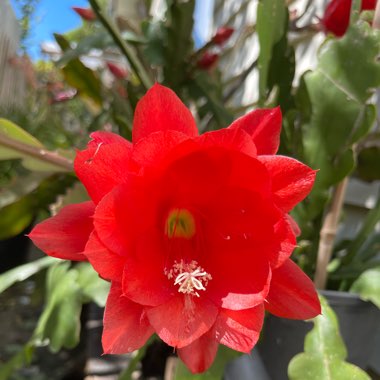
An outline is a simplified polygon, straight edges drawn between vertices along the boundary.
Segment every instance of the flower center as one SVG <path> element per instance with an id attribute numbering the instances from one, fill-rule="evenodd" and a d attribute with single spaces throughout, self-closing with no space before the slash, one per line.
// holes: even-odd
<path id="1" fill-rule="evenodd" d="M 175 238 L 173 237 L 190 239 L 194 236 L 196 228 L 195 227 L 195 221 L 193 215 L 186 209 L 174 209 L 170 211 L 170 212 L 166 220 L 165 230 L 165 234 L 170 238 Z"/>
<path id="2" fill-rule="evenodd" d="M 209 280 L 211 280 L 212 276 L 199 266 L 197 262 L 194 260 L 189 263 L 185 263 L 182 259 L 180 262 L 175 261 L 173 266 L 170 271 L 165 270 L 165 274 L 167 275 L 168 279 L 174 278 L 174 285 L 179 285 L 178 292 L 194 295 L 198 297 L 200 296 L 197 290 L 205 290 Z"/>

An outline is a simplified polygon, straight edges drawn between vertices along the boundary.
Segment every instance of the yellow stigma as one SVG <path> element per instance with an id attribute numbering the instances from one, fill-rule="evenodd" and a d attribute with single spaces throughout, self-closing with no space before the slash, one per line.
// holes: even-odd
<path id="1" fill-rule="evenodd" d="M 165 228 L 165 233 L 169 238 L 173 238 L 173 237 L 190 239 L 194 236 L 196 228 L 195 227 L 195 221 L 193 215 L 186 209 L 174 209 L 170 211 L 170 212 L 167 218 Z"/>

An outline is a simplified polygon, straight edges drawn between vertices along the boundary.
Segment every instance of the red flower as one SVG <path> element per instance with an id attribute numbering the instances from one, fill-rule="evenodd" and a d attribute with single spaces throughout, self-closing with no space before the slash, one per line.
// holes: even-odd
<path id="1" fill-rule="evenodd" d="M 76 7 L 72 7 L 73 10 L 83 19 L 87 21 L 94 21 L 97 17 L 93 10 L 90 8 Z"/>
<path id="2" fill-rule="evenodd" d="M 212 42 L 218 45 L 222 45 L 223 44 L 230 38 L 234 31 L 234 28 L 233 28 L 225 26 L 218 28 L 218 29 L 212 39 Z"/>
<path id="3" fill-rule="evenodd" d="M 128 75 L 128 74 L 127 70 L 112 62 L 106 62 L 107 67 L 114 76 L 115 78 L 119 79 L 123 79 L 127 77 Z"/>
<path id="4" fill-rule="evenodd" d="M 242 352 L 249 352 L 257 342 L 262 326 L 265 308 L 277 316 L 306 320 L 320 313 L 320 305 L 312 282 L 289 258 L 296 244 L 295 234 L 299 229 L 287 213 L 310 192 L 316 172 L 294 159 L 276 155 L 282 118 L 279 108 L 254 111 L 236 120 L 229 128 L 199 135 L 192 115 L 171 90 L 155 84 L 137 105 L 133 126 L 132 144 L 114 133 L 94 132 L 86 150 L 77 153 L 75 171 L 89 193 L 91 201 L 65 207 L 55 216 L 37 225 L 30 235 L 35 244 L 51 256 L 73 260 L 89 260 L 99 275 L 112 283 L 104 318 L 103 346 L 105 353 L 125 353 L 140 348 L 154 332 L 177 350 L 179 356 L 193 372 L 202 372 L 211 365 L 220 343 Z"/>
<path id="5" fill-rule="evenodd" d="M 350 14 L 352 2 L 352 0 L 332 0 L 328 5 L 326 9 L 323 17 L 321 22 L 325 30 L 332 33 L 337 36 L 340 37 L 344 35 L 349 25 Z M 361 11 L 366 10 L 374 10 L 376 6 L 376 0 L 362 0 L 361 5 Z"/>
<path id="6" fill-rule="evenodd" d="M 201 69 L 206 70 L 210 69 L 215 66 L 219 58 L 219 55 L 216 53 L 205 52 L 198 61 L 197 64 L 197 66 Z"/>

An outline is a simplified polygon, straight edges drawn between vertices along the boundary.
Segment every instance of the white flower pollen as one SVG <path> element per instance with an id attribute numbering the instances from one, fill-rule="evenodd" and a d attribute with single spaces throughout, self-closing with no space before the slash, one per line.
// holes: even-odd
<path id="1" fill-rule="evenodd" d="M 165 273 L 169 280 L 175 277 L 174 285 L 179 285 L 178 292 L 194 295 L 198 297 L 200 296 L 197 290 L 205 290 L 209 280 L 211 280 L 212 276 L 199 266 L 197 262 L 194 260 L 189 263 L 185 263 L 182 259 L 180 262 L 175 261 L 173 266 L 171 270 L 169 271 L 165 269 Z"/>

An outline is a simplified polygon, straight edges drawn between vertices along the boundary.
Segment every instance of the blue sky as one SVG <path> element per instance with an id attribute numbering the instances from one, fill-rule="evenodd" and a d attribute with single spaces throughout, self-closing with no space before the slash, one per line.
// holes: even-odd
<path id="1" fill-rule="evenodd" d="M 40 47 L 41 42 L 54 41 L 53 33 L 64 33 L 72 29 L 81 25 L 81 18 L 70 8 L 73 6 L 88 7 L 88 0 L 39 0 L 38 4 L 32 25 L 28 52 L 33 60 L 37 59 L 41 56 Z M 195 13 L 195 17 L 196 21 L 194 31 L 195 42 L 198 47 L 203 44 L 208 35 L 208 28 L 205 27 L 208 23 L 209 18 L 212 11 L 212 5 L 214 0 L 202 0 L 197 2 Z M 18 3 L 14 0 L 9 0 L 18 17 L 20 16 L 16 5 Z"/>
<path id="2" fill-rule="evenodd" d="M 40 0 L 36 9 L 36 13 L 32 25 L 31 35 L 29 41 L 30 44 L 29 53 L 32 59 L 37 59 L 40 55 L 40 43 L 46 41 L 54 41 L 53 33 L 63 33 L 81 25 L 81 18 L 70 8 L 73 6 L 88 7 L 88 0 Z M 16 16 L 19 16 L 15 0 L 9 0 L 16 13 Z"/>

